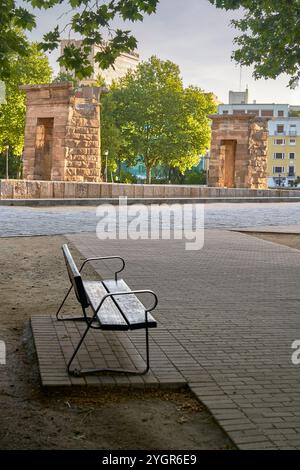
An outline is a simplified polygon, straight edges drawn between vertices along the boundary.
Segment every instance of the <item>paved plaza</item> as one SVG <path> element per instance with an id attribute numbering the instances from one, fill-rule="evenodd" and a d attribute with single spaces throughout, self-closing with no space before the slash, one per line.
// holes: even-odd
<path id="1" fill-rule="evenodd" d="M 66 207 L 39 208 L 23 207 L 10 207 L 0 206 L 0 237 L 46 235 L 87 232 L 95 232 L 97 223 L 100 219 L 96 215 L 96 207 L 82 207 L 78 206 Z M 211 204 L 205 205 L 205 224 L 206 228 L 229 229 L 236 229 L 248 227 L 272 226 L 274 227 L 298 224 L 300 219 L 300 203 L 295 202 L 291 203 L 237 203 Z M 100 207 L 104 210 L 104 205 Z"/>
<path id="2" fill-rule="evenodd" d="M 155 313 L 159 327 L 151 332 L 152 369 L 147 379 L 137 378 L 135 385 L 179 385 L 186 384 L 207 407 L 238 447 L 242 449 L 277 449 L 300 448 L 300 366 L 291 364 L 292 342 L 300 337 L 300 295 L 299 286 L 300 254 L 298 250 L 255 238 L 248 234 L 230 230 L 251 227 L 255 230 L 299 233 L 300 204 L 287 204 L 211 205 L 206 210 L 205 246 L 200 251 L 186 251 L 183 240 L 136 241 L 126 240 L 97 240 L 95 233 L 95 213 L 93 208 L 58 208 L 45 210 L 25 208 L 1 208 L 1 237 L 11 236 L 65 233 L 83 256 L 119 254 L 126 259 L 125 279 L 133 289 L 151 288 L 159 295 L 159 305 Z M 51 337 L 63 341 L 65 350 L 60 351 L 63 366 L 59 373 L 62 386 L 71 380 L 65 374 L 64 361 L 71 349 L 66 337 L 79 332 L 57 330 L 51 319 L 38 317 L 32 327 L 41 333 L 46 332 L 46 341 L 51 342 Z M 126 348 L 141 365 L 144 345 L 139 332 L 130 337 L 125 334 Z M 120 349 L 121 334 L 117 334 L 116 343 L 105 344 L 107 358 L 114 361 Z M 101 264 L 95 263 L 94 267 L 104 277 L 111 277 L 112 273 L 107 262 Z M 57 381 L 57 372 L 51 372 L 41 379 L 51 385 L 51 373 Z M 115 384 L 131 382 L 128 378 L 114 379 Z M 44 354 L 44 366 L 47 373 L 47 354 Z M 101 384 L 110 380 L 93 378 Z M 45 346 L 42 341 L 40 351 Z"/>
<path id="3" fill-rule="evenodd" d="M 159 344 L 163 358 L 167 357 L 202 402 L 207 406 L 224 429 L 240 448 L 300 448 L 300 368 L 291 363 L 291 344 L 296 339 L 300 339 L 300 295 L 298 285 L 300 258 L 299 251 L 257 239 L 247 235 L 227 231 L 207 230 L 205 237 L 205 248 L 199 251 L 185 251 L 183 241 L 110 241 L 100 242 L 93 234 L 75 235 L 68 237 L 85 256 L 119 253 L 128 260 L 124 276 L 132 288 L 151 288 L 159 295 L 159 305 L 156 315 L 160 327 L 151 333 L 154 345 Z M 111 276 L 111 271 L 97 267 L 103 276 Z"/>

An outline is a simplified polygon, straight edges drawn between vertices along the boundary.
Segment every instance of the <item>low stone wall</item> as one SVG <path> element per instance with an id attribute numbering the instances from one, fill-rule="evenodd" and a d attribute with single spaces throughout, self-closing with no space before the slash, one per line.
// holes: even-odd
<path id="1" fill-rule="evenodd" d="M 249 198 L 258 197 L 262 198 L 279 197 L 296 197 L 300 198 L 300 190 L 262 190 L 230 188 L 215 188 L 192 185 L 154 185 L 132 184 L 102 183 L 58 182 L 52 181 L 6 180 L 0 180 L 0 199 L 66 199 L 89 198 L 117 198 L 120 196 L 126 196 L 129 198 L 216 198 Z"/>

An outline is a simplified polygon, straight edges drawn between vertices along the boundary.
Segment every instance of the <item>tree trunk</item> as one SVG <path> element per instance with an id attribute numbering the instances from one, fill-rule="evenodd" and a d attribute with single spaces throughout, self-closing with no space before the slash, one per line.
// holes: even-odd
<path id="1" fill-rule="evenodd" d="M 147 184 L 151 184 L 151 171 L 152 167 L 150 166 L 146 166 L 146 180 Z"/>

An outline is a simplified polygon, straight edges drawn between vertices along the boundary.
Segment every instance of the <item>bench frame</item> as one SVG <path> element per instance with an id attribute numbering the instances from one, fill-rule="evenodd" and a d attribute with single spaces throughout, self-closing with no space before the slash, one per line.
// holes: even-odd
<path id="1" fill-rule="evenodd" d="M 103 260 L 118 259 L 122 261 L 122 266 L 120 270 L 116 271 L 115 270 L 114 276 L 116 283 L 118 279 L 118 274 L 124 270 L 125 268 L 125 261 L 122 257 L 118 256 L 105 256 L 103 257 L 98 257 L 86 258 L 81 265 L 79 269 L 79 273 L 81 273 L 86 264 L 95 261 Z M 59 321 L 85 321 L 85 316 L 64 318 L 59 317 L 61 310 L 67 299 L 73 288 L 73 285 L 71 281 L 71 285 L 65 296 L 56 313 L 56 319 Z"/>
<path id="2" fill-rule="evenodd" d="M 79 271 L 68 249 L 67 244 L 62 247 L 66 263 L 73 262 L 77 275 L 70 277 L 70 272 L 68 271 L 71 283 L 70 287 L 58 309 L 56 315 L 57 321 L 85 321 L 87 325 L 85 330 L 76 347 L 67 365 L 67 370 L 69 374 L 78 377 L 86 375 L 91 375 L 103 372 L 116 373 L 124 373 L 132 375 L 144 375 L 150 370 L 149 339 L 148 314 L 155 309 L 158 303 L 158 298 L 154 292 L 150 290 L 134 290 L 115 292 L 109 292 L 103 296 L 99 304 L 96 309 L 81 301 L 78 295 L 78 286 L 77 282 L 79 280 L 84 290 L 80 274 L 87 263 L 100 260 L 120 259 L 122 263 L 121 269 L 115 272 L 115 281 L 117 282 L 119 273 L 125 269 L 125 260 L 119 256 L 111 256 L 87 258 L 83 262 Z M 106 299 L 122 295 L 133 295 L 145 294 L 149 294 L 154 297 L 154 301 L 152 305 L 145 309 L 145 335 L 146 357 L 146 367 L 143 371 L 111 368 L 71 369 L 71 365 L 77 354 L 90 328 L 97 329 L 103 329 L 97 319 L 97 315 Z M 72 289 L 74 289 L 78 300 L 82 308 L 83 316 L 79 317 L 71 317 L 63 318 L 59 316 L 60 312 Z M 92 316 L 87 315 L 86 310 L 89 306 L 94 311 Z M 111 328 L 111 332 L 117 329 Z"/>

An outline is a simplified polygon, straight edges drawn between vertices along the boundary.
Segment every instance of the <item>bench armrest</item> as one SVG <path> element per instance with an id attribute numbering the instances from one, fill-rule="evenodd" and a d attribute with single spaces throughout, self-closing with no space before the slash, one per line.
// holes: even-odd
<path id="1" fill-rule="evenodd" d="M 142 294 L 150 294 L 154 297 L 154 301 L 153 305 L 146 309 L 145 310 L 146 315 L 155 309 L 158 303 L 158 300 L 157 296 L 153 291 L 149 290 L 134 290 L 132 291 L 124 291 L 111 293 L 107 293 L 102 299 L 95 312 L 95 316 L 97 314 L 104 302 L 107 298 L 121 295 Z"/>
<path id="2" fill-rule="evenodd" d="M 86 264 L 93 261 L 103 260 L 118 259 L 122 261 L 122 266 L 120 270 L 116 271 L 115 272 L 115 281 L 117 281 L 118 277 L 118 273 L 119 273 L 123 271 L 125 267 L 125 261 L 122 257 L 118 256 L 106 256 L 102 257 L 94 257 L 85 259 L 82 264 L 79 270 L 79 272 L 81 272 Z"/>

